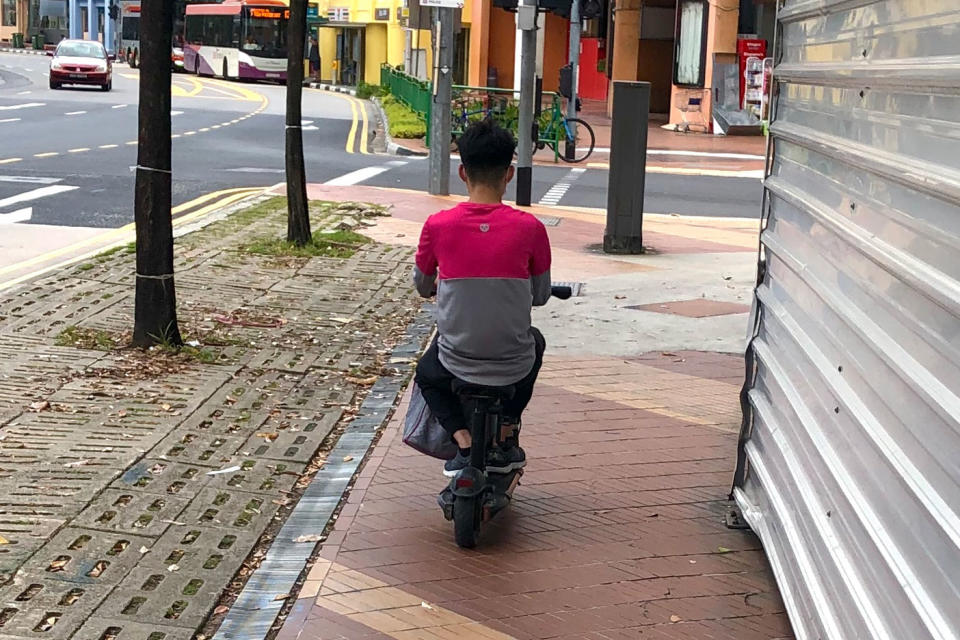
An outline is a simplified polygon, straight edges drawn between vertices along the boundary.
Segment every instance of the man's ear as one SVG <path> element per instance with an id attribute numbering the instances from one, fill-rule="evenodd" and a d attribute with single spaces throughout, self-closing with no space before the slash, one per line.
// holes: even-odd
<path id="1" fill-rule="evenodd" d="M 465 168 L 463 164 L 459 164 L 458 174 L 460 178 L 464 183 L 468 183 L 468 179 Z"/>
<path id="2" fill-rule="evenodd" d="M 508 184 L 511 182 L 515 174 L 515 167 L 511 164 L 507 170 L 505 183 Z"/>

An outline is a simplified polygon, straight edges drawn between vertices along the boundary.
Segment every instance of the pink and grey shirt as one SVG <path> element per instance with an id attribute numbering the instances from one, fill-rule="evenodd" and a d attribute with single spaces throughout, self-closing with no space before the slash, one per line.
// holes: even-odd
<path id="1" fill-rule="evenodd" d="M 416 257 L 414 280 L 420 294 L 428 298 L 436 290 L 439 358 L 442 364 L 456 377 L 475 384 L 502 386 L 517 383 L 530 372 L 535 360 L 535 344 L 531 332 L 531 307 L 545 305 L 551 294 L 551 251 L 545 227 L 536 217 L 503 204 L 489 205 L 462 203 L 454 208 L 434 214 L 424 223 Z"/>

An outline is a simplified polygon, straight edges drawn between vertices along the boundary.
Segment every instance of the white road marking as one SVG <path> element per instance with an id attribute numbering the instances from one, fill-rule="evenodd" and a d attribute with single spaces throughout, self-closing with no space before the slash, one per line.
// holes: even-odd
<path id="1" fill-rule="evenodd" d="M 71 116 L 75 115 L 79 115 L 87 113 L 84 109 L 80 111 L 67 112 L 63 115 Z"/>
<path id="2" fill-rule="evenodd" d="M 0 214 L 0 224 L 10 224 L 29 221 L 31 219 L 33 210 L 30 206 L 10 213 Z"/>
<path id="3" fill-rule="evenodd" d="M 40 103 L 35 102 L 31 103 L 27 103 L 15 105 L 0 106 L 0 110 L 16 110 L 35 107 L 45 106 L 45 103 Z"/>
<path id="4" fill-rule="evenodd" d="M 171 111 L 170 114 L 172 116 L 176 116 L 181 115 L 185 112 L 181 111 L 179 111 L 173 110 L 175 111 Z"/>
<path id="5" fill-rule="evenodd" d="M 26 176 L 0 175 L 0 182 L 15 183 L 46 184 L 54 184 L 62 180 L 58 178 Z"/>
<path id="6" fill-rule="evenodd" d="M 116 148 L 120 145 L 114 144 L 104 144 L 106 145 L 101 145 L 97 148 L 104 149 L 109 149 Z"/>
<path id="7" fill-rule="evenodd" d="M 401 166 L 407 163 L 400 161 L 393 161 L 390 163 L 379 166 L 365 167 L 348 173 L 326 182 L 325 185 L 332 186 L 348 186 L 355 185 L 370 179 L 387 171 L 396 166 Z M 398 162 L 402 164 L 394 164 Z"/>
<path id="8" fill-rule="evenodd" d="M 227 169 L 226 172 L 251 173 L 270 173 L 281 174 L 286 173 L 284 169 L 263 168 L 257 167 L 237 167 L 239 168 Z"/>
<path id="9" fill-rule="evenodd" d="M 117 105 L 113 105 L 111 108 L 113 109 L 117 109 L 124 108 L 128 106 L 127 104 L 121 104 Z"/>
<path id="10" fill-rule="evenodd" d="M 16 122 L 21 120 L 21 118 L 8 118 L 6 119 L 0 119 L 0 123 L 3 123 Z"/>
<path id="11" fill-rule="evenodd" d="M 50 186 L 42 187 L 0 200 L 0 207 L 4 207 L 61 193 L 78 189 L 80 187 L 65 185 L 52 185 Z"/>
<path id="12" fill-rule="evenodd" d="M 17 95 L 27 95 L 32 93 L 32 91 L 28 90 L 26 91 L 22 91 L 17 93 Z"/>
<path id="13" fill-rule="evenodd" d="M 587 169 L 582 168 L 573 168 L 547 191 L 538 203 L 539 205 L 556 206 L 572 185 Z"/>

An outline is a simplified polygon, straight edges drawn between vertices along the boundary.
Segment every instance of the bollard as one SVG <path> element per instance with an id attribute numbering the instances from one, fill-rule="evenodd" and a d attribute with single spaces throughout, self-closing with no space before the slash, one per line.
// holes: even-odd
<path id="1" fill-rule="evenodd" d="M 603 244 L 604 252 L 615 254 L 643 254 L 642 230 L 650 91 L 650 82 L 614 82 L 613 111 L 611 138 L 610 165 L 608 173 L 608 191 L 607 218 Z"/>

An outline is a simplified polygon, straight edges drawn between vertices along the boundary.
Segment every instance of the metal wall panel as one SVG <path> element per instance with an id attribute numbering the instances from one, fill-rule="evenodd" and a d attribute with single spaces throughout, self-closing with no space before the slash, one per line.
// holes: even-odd
<path id="1" fill-rule="evenodd" d="M 743 399 L 744 421 L 734 495 L 746 519 L 764 542 L 799 639 L 960 640 L 960 0 L 785 0 L 778 13 L 774 109 L 764 204 L 765 220 Z"/>

